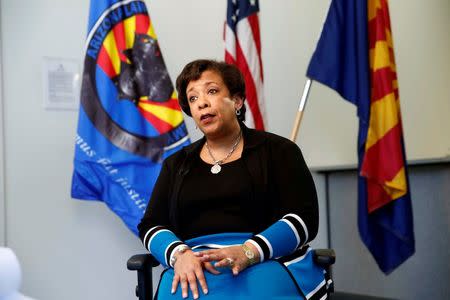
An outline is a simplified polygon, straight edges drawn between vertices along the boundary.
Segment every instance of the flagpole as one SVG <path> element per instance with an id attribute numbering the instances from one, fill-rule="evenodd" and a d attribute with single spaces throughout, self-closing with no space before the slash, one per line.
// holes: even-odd
<path id="1" fill-rule="evenodd" d="M 308 79 L 305 84 L 303 93 L 298 110 L 296 116 L 293 128 L 291 133 L 291 137 L 290 138 L 294 143 L 297 137 L 300 126 L 301 121 L 303 116 L 303 112 L 305 107 L 312 81 L 311 79 Z"/>

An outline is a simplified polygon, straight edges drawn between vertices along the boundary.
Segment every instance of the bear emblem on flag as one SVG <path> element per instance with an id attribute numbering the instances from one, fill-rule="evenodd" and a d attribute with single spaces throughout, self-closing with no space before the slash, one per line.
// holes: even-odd
<path id="1" fill-rule="evenodd" d="M 137 106 L 141 97 L 147 97 L 152 100 L 158 102 L 164 102 L 169 99 L 173 91 L 172 85 L 159 48 L 158 42 L 147 34 L 136 34 L 133 48 L 122 51 L 127 58 L 127 61 L 121 61 L 121 70 L 120 74 L 116 79 L 116 85 L 118 89 L 120 98 L 132 101 Z"/>

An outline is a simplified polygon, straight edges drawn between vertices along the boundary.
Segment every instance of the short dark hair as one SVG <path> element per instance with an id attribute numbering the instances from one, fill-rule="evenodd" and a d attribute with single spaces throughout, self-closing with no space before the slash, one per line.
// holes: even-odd
<path id="1" fill-rule="evenodd" d="M 200 59 L 191 62 L 187 64 L 179 75 L 176 80 L 176 87 L 178 94 L 178 101 L 182 109 L 187 115 L 191 116 L 191 114 L 186 92 L 189 82 L 197 80 L 201 77 L 202 73 L 206 71 L 212 71 L 216 72 L 221 76 L 224 83 L 227 87 L 232 97 L 236 96 L 241 97 L 245 102 L 245 80 L 240 70 L 234 65 L 214 60 Z M 245 116 L 246 108 L 244 104 L 241 109 L 241 114 L 237 117 L 240 122 L 245 121 Z"/>

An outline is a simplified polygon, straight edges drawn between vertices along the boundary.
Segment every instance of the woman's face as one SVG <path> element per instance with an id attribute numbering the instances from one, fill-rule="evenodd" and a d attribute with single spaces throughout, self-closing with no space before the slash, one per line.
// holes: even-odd
<path id="1" fill-rule="evenodd" d="M 236 110 L 241 108 L 243 101 L 238 96 L 232 99 L 229 91 L 222 78 L 217 72 L 208 70 L 203 72 L 198 80 L 189 82 L 186 91 L 187 98 L 192 116 L 196 124 L 205 135 L 211 137 L 218 136 L 231 133 L 235 127 L 240 128 L 235 113 Z"/>

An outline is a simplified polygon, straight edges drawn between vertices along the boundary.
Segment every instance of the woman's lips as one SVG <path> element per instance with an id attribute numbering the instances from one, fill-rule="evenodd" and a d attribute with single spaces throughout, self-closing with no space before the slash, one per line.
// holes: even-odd
<path id="1" fill-rule="evenodd" d="M 215 115 L 211 114 L 204 114 L 206 115 L 202 115 L 200 119 L 201 122 L 205 124 L 211 122 Z"/>

